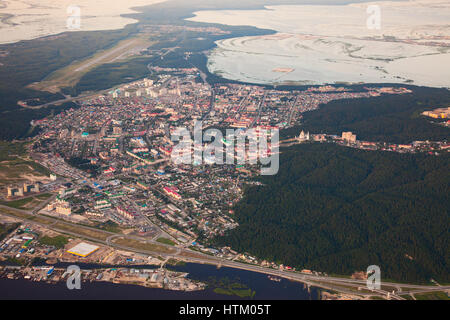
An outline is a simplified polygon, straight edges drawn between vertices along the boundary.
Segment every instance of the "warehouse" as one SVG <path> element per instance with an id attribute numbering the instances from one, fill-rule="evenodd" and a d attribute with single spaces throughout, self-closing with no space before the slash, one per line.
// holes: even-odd
<path id="1" fill-rule="evenodd" d="M 69 253 L 82 257 L 86 257 L 90 255 L 99 249 L 99 247 L 97 246 L 82 242 L 80 243 L 74 247 L 66 251 Z"/>

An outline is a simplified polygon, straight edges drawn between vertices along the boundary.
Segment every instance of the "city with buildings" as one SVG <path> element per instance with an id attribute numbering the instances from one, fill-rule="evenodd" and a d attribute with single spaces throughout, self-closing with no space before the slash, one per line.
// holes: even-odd
<path id="1" fill-rule="evenodd" d="M 361 91 L 341 87 L 325 86 L 296 91 L 269 89 L 254 85 L 228 84 L 210 85 L 202 81 L 202 73 L 196 69 L 172 69 L 158 68 L 156 77 L 122 85 L 107 92 L 78 101 L 80 108 L 67 110 L 52 117 L 32 122 L 41 131 L 29 146 L 30 157 L 52 173 L 45 181 L 31 181 L 7 186 L 3 197 L 8 200 L 18 201 L 30 195 L 41 198 L 32 211 L 31 222 L 39 222 L 40 235 L 55 232 L 71 234 L 75 237 L 61 247 L 40 245 L 35 234 L 29 231 L 25 236 L 13 236 L 2 241 L 0 255 L 4 259 L 29 259 L 42 256 L 50 262 L 82 260 L 102 264 L 120 265 L 153 263 L 161 266 L 159 271 L 123 269 L 100 269 L 92 273 L 84 271 L 92 281 L 107 281 L 119 283 L 139 283 L 145 286 L 189 291 L 202 289 L 203 284 L 189 282 L 183 274 L 171 273 L 162 267 L 173 256 L 179 255 L 180 260 L 195 261 L 213 259 L 218 263 L 243 263 L 281 272 L 293 272 L 312 277 L 327 277 L 319 271 L 300 270 L 270 261 L 260 260 L 246 253 L 237 252 L 228 247 L 215 248 L 208 245 L 208 241 L 238 226 L 233 217 L 233 206 L 242 199 L 245 186 L 259 184 L 254 178 L 259 174 L 260 163 L 239 164 L 234 153 L 235 164 L 196 163 L 188 164 L 176 164 L 171 156 L 176 142 L 172 138 L 178 127 L 193 132 L 195 121 L 201 121 L 204 128 L 232 129 L 238 135 L 255 128 L 259 134 L 270 136 L 273 130 L 301 125 L 303 114 L 333 100 L 380 96 L 382 94 L 403 94 L 411 91 L 404 88 L 368 87 Z M 398 145 L 385 142 L 358 141 L 356 132 L 344 132 L 340 135 L 306 132 L 302 129 L 296 137 L 280 140 L 280 147 L 303 143 L 334 143 L 353 148 L 402 152 L 424 152 L 437 153 L 447 151 L 449 145 L 442 142 L 417 141 L 409 145 Z M 64 271 L 50 267 L 33 266 L 25 268 L 3 268 L 0 273 L 10 278 L 47 279 L 54 273 L 56 281 L 64 279 Z M 101 246 L 80 242 L 80 238 L 102 242 Z M 245 156 L 247 160 L 252 157 L 250 149 Z M 223 145 L 231 142 L 223 138 Z"/>
<path id="2" fill-rule="evenodd" d="M 237 226 L 233 218 L 233 206 L 241 199 L 243 187 L 247 184 L 258 183 L 251 180 L 258 172 L 258 164 L 212 164 L 190 165 L 173 163 L 171 153 L 175 143 L 171 138 L 175 130 L 180 127 L 192 131 L 194 120 L 201 121 L 204 128 L 233 129 L 239 133 L 255 127 L 262 132 L 289 127 L 301 123 L 302 113 L 316 109 L 322 104 L 335 100 L 377 96 L 381 94 L 402 94 L 410 91 L 402 88 L 369 88 L 361 92 L 354 92 L 350 89 L 327 86 L 300 91 L 280 91 L 256 86 L 229 84 L 211 86 L 200 80 L 200 71 L 193 69 L 157 70 L 161 73 L 156 80 L 145 79 L 118 87 L 108 92 L 80 102 L 81 108 L 67 110 L 52 118 L 34 122 L 42 130 L 31 149 L 32 157 L 57 175 L 60 188 L 58 195 L 39 213 L 62 218 L 73 222 L 89 224 L 110 221 L 124 227 L 133 228 L 140 234 L 150 234 L 155 230 L 161 230 L 172 240 L 181 245 L 203 251 L 202 242 Z M 323 142 L 330 141 L 366 148 L 376 148 L 377 144 L 358 142 L 354 133 L 346 132 L 340 137 L 301 132 L 297 138 L 280 142 L 284 144 L 311 141 Z"/>

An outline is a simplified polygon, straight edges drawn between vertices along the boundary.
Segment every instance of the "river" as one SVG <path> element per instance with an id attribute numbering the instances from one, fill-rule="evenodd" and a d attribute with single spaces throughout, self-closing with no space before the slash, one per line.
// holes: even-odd
<path id="1" fill-rule="evenodd" d="M 203 291 L 189 292 L 172 291 L 161 289 L 149 288 L 133 285 L 116 284 L 105 282 L 82 283 L 82 290 L 68 290 L 64 282 L 55 284 L 25 280 L 18 280 L 0 279 L 0 299 L 29 299 L 33 300 L 46 299 L 56 299 L 60 300 L 81 299 L 96 300 L 103 299 L 112 300 L 117 299 L 150 300 L 219 300 L 238 299 L 240 297 L 216 294 L 211 287 Z M 302 283 L 295 282 L 283 279 L 279 282 L 269 280 L 266 275 L 248 271 L 224 267 L 219 269 L 215 266 L 189 263 L 169 268 L 177 271 L 189 273 L 189 278 L 206 282 L 211 277 L 218 279 L 226 278 L 243 284 L 255 292 L 254 299 L 261 300 L 317 300 L 319 296 L 319 289 L 311 288 L 309 292 Z M 78 265 L 83 269 L 91 269 L 98 268 L 98 265 Z M 156 268 L 153 266 L 132 266 L 138 268 Z M 69 265 L 60 263 L 54 266 L 58 267 L 65 267 Z"/>

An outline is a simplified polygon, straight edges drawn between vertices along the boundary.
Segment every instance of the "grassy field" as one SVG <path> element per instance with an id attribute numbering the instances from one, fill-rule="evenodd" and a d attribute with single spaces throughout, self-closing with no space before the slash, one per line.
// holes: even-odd
<path id="1" fill-rule="evenodd" d="M 166 238 L 161 237 L 159 238 L 155 241 L 168 245 L 175 246 L 176 244 L 175 242 L 171 240 Z"/>
<path id="2" fill-rule="evenodd" d="M 107 221 L 107 222 L 97 224 L 96 226 L 95 224 L 95 228 L 97 228 L 101 230 L 103 230 L 114 233 L 120 233 L 125 229 L 121 227 L 116 223 L 111 221 Z"/>
<path id="3" fill-rule="evenodd" d="M 59 235 L 54 237 L 44 236 L 38 240 L 40 241 L 39 242 L 44 245 L 54 246 L 57 248 L 62 248 L 68 243 L 68 239 L 66 237 Z"/>
<path id="4" fill-rule="evenodd" d="M 27 197 L 29 198 L 24 198 L 19 200 L 9 201 L 0 201 L 0 204 L 8 206 L 12 208 L 21 209 L 26 210 L 24 209 L 30 208 L 32 204 L 37 204 L 36 201 L 34 197 Z"/>
<path id="5" fill-rule="evenodd" d="M 17 209 L 26 210 L 31 210 L 35 208 L 40 204 L 52 196 L 52 194 L 46 193 L 47 194 L 42 194 L 34 196 L 24 198 L 17 200 L 8 201 L 4 201 L 0 200 L 0 204 L 3 205 L 13 208 Z"/>
<path id="6" fill-rule="evenodd" d="M 45 225 L 48 225 L 54 222 L 54 219 L 50 218 L 48 218 L 41 216 L 35 216 L 31 219 L 35 222 L 38 223 Z"/>
<path id="7" fill-rule="evenodd" d="M 173 253 L 177 252 L 173 249 L 155 244 L 147 243 L 131 239 L 118 238 L 113 240 L 114 243 L 119 245 L 128 247 L 140 250 L 152 251 L 156 252 L 169 253 Z"/>
<path id="8" fill-rule="evenodd" d="M 417 300 L 450 300 L 450 299 L 447 293 L 441 291 L 439 292 L 432 292 L 420 294 L 416 294 L 414 295 Z"/>
<path id="9" fill-rule="evenodd" d="M 27 158 L 27 151 L 26 149 L 28 142 L 10 142 L 0 141 L 0 186 L 5 185 L 18 183 L 27 180 L 38 180 L 44 177 L 48 177 L 51 173 L 49 170 L 35 162 Z"/>
<path id="10" fill-rule="evenodd" d="M 18 157 L 18 156 L 22 156 L 26 154 L 26 147 L 27 143 L 23 142 L 12 142 L 0 141 L 0 161 L 3 161 L 12 160 Z"/>
<path id="11" fill-rule="evenodd" d="M 31 215 L 13 210 L 2 208 L 0 208 L 0 213 L 3 213 L 7 215 L 15 217 L 21 219 L 27 219 L 32 220 L 33 217 Z"/>
<path id="12" fill-rule="evenodd" d="M 46 194 L 41 194 L 34 197 L 37 198 L 40 200 L 46 200 L 52 196 L 52 194 L 48 193 L 44 193 Z"/>
<path id="13" fill-rule="evenodd" d="M 70 225 L 49 217 L 35 216 L 3 208 L 0 208 L 0 212 L 20 219 L 27 219 L 41 224 L 62 233 L 75 234 L 81 238 L 85 237 L 91 240 L 95 239 L 100 241 L 105 242 L 110 235 L 111 234 L 98 230 L 89 229 L 83 226 Z M 176 253 L 175 249 L 160 245 L 157 244 L 147 243 L 132 239 L 119 238 L 113 240 L 113 243 L 135 249 L 171 254 Z M 56 239 L 44 238 L 44 242 L 53 245 L 60 242 L 60 238 Z"/>
<path id="14" fill-rule="evenodd" d="M 20 224 L 19 223 L 15 223 L 13 224 L 0 224 L 0 241 L 4 239 L 7 235 L 17 228 L 18 228 Z"/>
<path id="15" fill-rule="evenodd" d="M 98 231 L 86 228 L 81 226 L 77 226 L 69 225 L 64 223 L 58 222 L 53 227 L 62 231 L 64 231 L 74 233 L 81 236 L 81 237 L 85 237 L 97 239 L 102 241 L 106 241 L 106 240 L 110 235 L 101 231 Z"/>

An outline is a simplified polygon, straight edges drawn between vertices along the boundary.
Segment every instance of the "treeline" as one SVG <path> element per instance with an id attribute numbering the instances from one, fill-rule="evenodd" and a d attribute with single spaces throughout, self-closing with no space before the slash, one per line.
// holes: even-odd
<path id="1" fill-rule="evenodd" d="M 52 105 L 44 108 L 36 109 L 28 109 L 22 108 L 17 110 L 7 111 L 0 113 L 0 140 L 5 140 L 24 139 L 33 136 L 38 133 L 38 127 L 32 127 L 30 124 L 32 120 L 43 119 L 43 118 L 55 115 L 65 110 L 72 108 L 78 108 L 79 106 L 71 101 L 58 106 L 54 106 Z"/>
<path id="2" fill-rule="evenodd" d="M 385 278 L 401 281 L 425 282 L 432 278 L 445 283 L 450 281 L 450 264 L 448 227 L 450 222 L 449 215 L 450 155 L 433 156 L 362 151 L 329 144 L 306 144 L 282 150 L 279 174 L 260 178 L 264 185 L 247 189 L 244 198 L 235 208 L 235 217 L 239 223 L 239 227 L 214 240 L 215 245 L 230 245 L 236 250 L 253 254 L 261 258 L 296 267 L 323 271 L 335 274 L 350 274 L 358 270 L 365 270 L 371 264 L 379 265 Z"/>
<path id="3" fill-rule="evenodd" d="M 135 25 L 130 25 L 123 29 L 110 31 L 74 32 L 63 33 L 57 36 L 52 36 L 10 44 L 0 45 L 0 51 L 6 52 L 5 56 L 0 57 L 0 114 L 0 139 L 12 140 L 26 137 L 29 133 L 31 120 L 35 120 L 49 116 L 56 108 L 46 108 L 35 110 L 21 108 L 17 104 L 18 100 L 27 101 L 30 105 L 43 104 L 65 98 L 60 94 L 53 94 L 49 92 L 38 91 L 27 88 L 29 84 L 42 80 L 54 71 L 66 66 L 76 60 L 80 60 L 89 56 L 101 49 L 106 49 L 112 46 L 118 41 L 128 36 L 137 30 Z"/>
<path id="4" fill-rule="evenodd" d="M 0 58 L 0 62 L 2 63 L 0 75 L 0 111 L 6 110 L 10 110 L 17 107 L 16 102 L 19 100 L 25 100 L 35 98 L 39 98 L 45 102 L 63 98 L 61 95 L 53 95 L 47 92 L 36 91 L 25 88 L 26 86 L 34 82 L 42 80 L 52 72 L 70 64 L 74 61 L 85 58 L 93 54 L 100 49 L 106 49 L 113 46 L 115 43 L 136 31 L 136 26 L 132 25 L 121 30 L 109 31 L 74 32 L 63 33 L 57 36 L 52 36 L 26 41 L 22 41 L 12 44 L 8 44 L 0 45 L 0 51 L 8 52 L 5 56 Z"/>
<path id="5" fill-rule="evenodd" d="M 430 140 L 437 141 L 448 140 L 450 135 L 450 129 L 433 123 L 425 117 L 419 114 L 425 110 L 431 110 L 450 105 L 450 91 L 446 89 L 419 87 L 411 87 L 414 93 L 401 95 L 385 95 L 369 98 L 337 100 L 320 106 L 318 110 L 305 113 L 302 125 L 287 132 L 294 133 L 303 130 L 319 133 L 340 134 L 344 131 L 351 131 L 357 134 L 358 139 L 372 141 L 382 141 L 396 143 L 408 143 L 419 140 Z"/>

